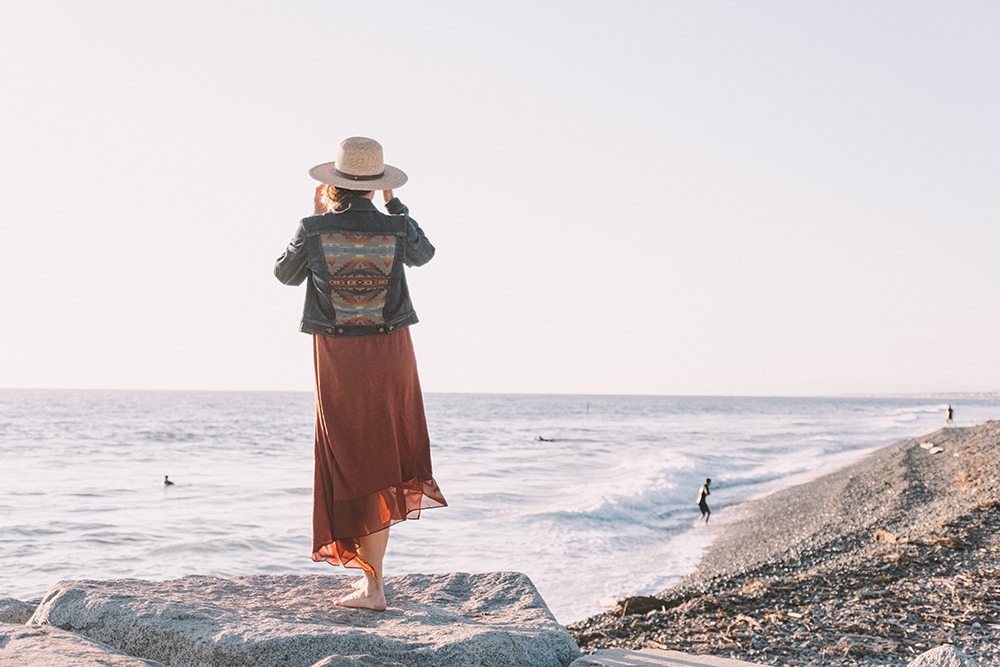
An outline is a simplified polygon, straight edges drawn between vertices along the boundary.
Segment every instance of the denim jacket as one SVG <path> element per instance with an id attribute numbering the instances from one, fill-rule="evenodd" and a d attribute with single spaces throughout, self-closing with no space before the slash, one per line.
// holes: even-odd
<path id="1" fill-rule="evenodd" d="M 298 285 L 309 278 L 300 331 L 330 336 L 360 337 L 387 334 L 400 330 L 418 321 L 410 300 L 404 273 L 404 265 L 421 266 L 433 257 L 435 250 L 415 221 L 409 216 L 407 207 L 396 197 L 385 205 L 392 216 L 380 213 L 370 199 L 352 196 L 332 212 L 302 219 L 293 239 L 275 265 L 275 275 L 283 284 Z"/>

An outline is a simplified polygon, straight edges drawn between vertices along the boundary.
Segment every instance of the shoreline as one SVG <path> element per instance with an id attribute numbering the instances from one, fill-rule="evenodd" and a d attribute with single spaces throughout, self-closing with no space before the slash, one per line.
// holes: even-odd
<path id="1" fill-rule="evenodd" d="M 953 643 L 981 665 L 1000 665 L 1000 431 L 1000 421 L 972 427 L 950 428 L 883 447 L 840 469 L 795 486 L 736 505 L 694 572 L 655 596 L 622 599 L 616 609 L 567 626 L 585 653 L 601 648 L 656 648 L 710 654 L 755 662 L 795 665 L 857 664 L 904 665 L 920 653 L 943 643 Z M 944 450 L 933 454 L 920 443 L 933 443 Z"/>

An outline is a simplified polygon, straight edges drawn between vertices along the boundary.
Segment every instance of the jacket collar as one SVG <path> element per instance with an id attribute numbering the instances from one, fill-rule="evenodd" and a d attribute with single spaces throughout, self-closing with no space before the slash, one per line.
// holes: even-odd
<path id="1" fill-rule="evenodd" d="M 365 197 L 350 197 L 344 202 L 342 202 L 335 210 L 331 211 L 336 214 L 343 213 L 350 210 L 357 211 L 375 211 L 377 210 L 372 200 Z"/>

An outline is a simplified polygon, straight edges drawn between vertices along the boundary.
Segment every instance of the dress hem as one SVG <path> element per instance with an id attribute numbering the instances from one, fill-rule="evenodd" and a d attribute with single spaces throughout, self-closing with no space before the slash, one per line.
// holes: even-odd
<path id="1" fill-rule="evenodd" d="M 403 521 L 419 519 L 422 510 L 448 506 L 433 477 L 421 479 L 412 479 L 379 491 L 359 499 L 339 501 L 333 503 L 332 511 L 333 525 L 341 524 L 344 528 L 335 532 L 341 535 L 327 535 L 330 541 L 322 540 L 319 546 L 315 545 L 311 557 L 314 562 L 324 561 L 336 566 L 361 569 L 375 576 L 374 568 L 358 553 L 359 543 L 358 538 L 377 533 Z"/>

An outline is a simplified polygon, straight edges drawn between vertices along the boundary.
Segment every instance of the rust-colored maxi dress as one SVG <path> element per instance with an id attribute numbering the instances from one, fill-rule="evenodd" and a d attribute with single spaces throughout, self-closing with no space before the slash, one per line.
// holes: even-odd
<path id="1" fill-rule="evenodd" d="M 374 570 L 358 553 L 358 537 L 381 531 L 400 521 L 419 518 L 421 510 L 447 505 L 432 475 L 429 439 L 414 353 L 408 327 L 388 335 L 364 337 L 331 337 L 313 334 L 317 413 L 315 445 L 315 468 L 312 560 L 364 569 L 374 575 Z"/>

